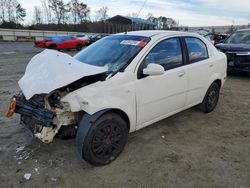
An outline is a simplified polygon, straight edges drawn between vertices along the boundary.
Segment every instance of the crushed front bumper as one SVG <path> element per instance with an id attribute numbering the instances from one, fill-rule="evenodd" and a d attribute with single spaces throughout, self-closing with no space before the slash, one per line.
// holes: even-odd
<path id="1" fill-rule="evenodd" d="M 17 113 L 21 115 L 20 121 L 22 125 L 30 131 L 32 135 L 39 139 L 44 143 L 48 143 L 52 142 L 56 134 L 59 133 L 59 136 L 66 137 L 71 137 L 75 136 L 77 128 L 76 123 L 75 114 L 71 112 L 61 109 L 57 109 L 49 110 L 44 107 L 45 103 L 44 104 L 37 98 L 32 100 L 26 100 L 23 95 L 17 95 L 12 98 L 9 107 L 8 111 L 6 112 L 6 116 L 9 117 L 13 116 L 14 113 Z"/>
<path id="2" fill-rule="evenodd" d="M 52 122 L 55 115 L 55 113 L 41 106 L 33 104 L 32 102 L 28 101 L 22 96 L 13 96 L 10 103 L 8 110 L 6 113 L 7 118 L 8 117 L 10 117 L 15 113 L 17 113 L 24 117 L 27 117 L 31 119 L 38 124 L 45 127 L 51 127 L 53 126 Z"/>

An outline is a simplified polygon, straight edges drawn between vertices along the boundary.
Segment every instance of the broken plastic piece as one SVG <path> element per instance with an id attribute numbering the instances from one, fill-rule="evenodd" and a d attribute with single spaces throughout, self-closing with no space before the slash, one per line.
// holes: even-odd
<path id="1" fill-rule="evenodd" d="M 12 98 L 11 103 L 10 101 L 9 107 L 6 113 L 6 117 L 10 118 L 11 117 L 12 117 L 15 111 L 16 107 L 16 98 Z"/>
<path id="2" fill-rule="evenodd" d="M 26 173 L 25 172 L 24 177 L 26 180 L 30 180 L 31 176 L 31 173 Z"/>

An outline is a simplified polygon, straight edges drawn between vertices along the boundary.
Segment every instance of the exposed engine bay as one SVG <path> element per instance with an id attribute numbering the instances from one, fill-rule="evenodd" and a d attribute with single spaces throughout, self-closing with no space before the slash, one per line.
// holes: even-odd
<path id="1" fill-rule="evenodd" d="M 66 86 L 60 88 L 53 91 L 48 94 L 36 94 L 28 100 L 26 100 L 25 96 L 21 93 L 12 97 L 15 101 L 15 113 L 19 113 L 21 116 L 21 123 L 31 130 L 34 136 L 40 139 L 43 143 L 48 143 L 52 142 L 55 135 L 62 138 L 70 138 L 75 137 L 79 120 L 85 112 L 71 112 L 68 106 L 60 100 L 69 93 L 90 84 L 94 83 L 98 81 L 103 81 L 107 78 L 108 74 L 106 73 L 100 73 L 102 74 L 93 75 L 82 78 Z"/>

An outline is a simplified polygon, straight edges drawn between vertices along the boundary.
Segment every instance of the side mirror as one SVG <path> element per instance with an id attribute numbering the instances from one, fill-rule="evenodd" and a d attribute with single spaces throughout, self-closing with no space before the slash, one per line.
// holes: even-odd
<path id="1" fill-rule="evenodd" d="M 156 75 L 160 75 L 164 74 L 165 71 L 163 66 L 162 66 L 158 64 L 155 64 L 151 63 L 147 65 L 147 67 L 143 69 L 143 74 L 146 75 L 151 75 L 149 76 L 153 75 L 151 76 Z"/>

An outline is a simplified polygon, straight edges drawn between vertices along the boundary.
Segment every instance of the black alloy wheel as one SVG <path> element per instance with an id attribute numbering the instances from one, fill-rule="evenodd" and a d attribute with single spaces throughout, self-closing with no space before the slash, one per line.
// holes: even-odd
<path id="1" fill-rule="evenodd" d="M 220 87 L 219 86 L 215 81 L 214 83 L 212 83 L 207 92 L 204 99 L 203 98 L 203 102 L 199 105 L 200 110 L 206 113 L 212 112 L 215 108 L 218 102 L 219 98 Z"/>
<path id="2" fill-rule="evenodd" d="M 97 121 L 93 123 L 85 139 L 83 147 L 83 153 L 82 155 L 85 160 L 92 164 L 97 165 L 103 165 L 108 164 L 117 158 L 123 150 L 125 145 L 127 141 L 128 134 L 128 130 L 127 125 L 123 118 L 118 115 L 114 113 L 108 113 L 100 117 Z"/>
<path id="3" fill-rule="evenodd" d="M 78 51 L 80 51 L 82 49 L 82 45 L 81 44 L 77 44 L 76 49 Z"/>

